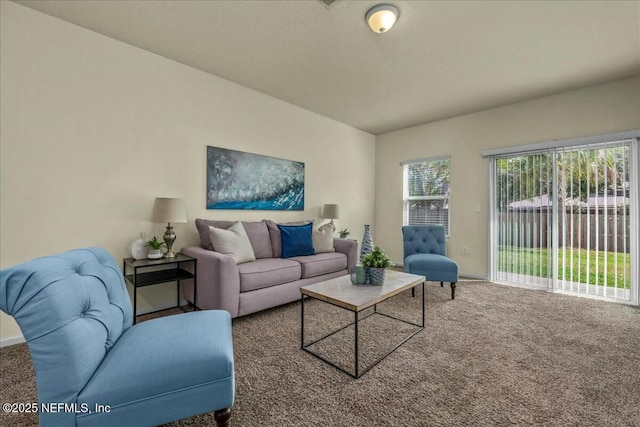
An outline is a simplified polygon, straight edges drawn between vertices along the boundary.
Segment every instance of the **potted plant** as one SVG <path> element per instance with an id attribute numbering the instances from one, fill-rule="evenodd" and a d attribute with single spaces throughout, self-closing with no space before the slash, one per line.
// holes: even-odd
<path id="1" fill-rule="evenodd" d="M 349 236 L 350 234 L 350 233 L 346 227 L 344 230 L 339 231 L 339 237 L 343 239 Z"/>
<path id="2" fill-rule="evenodd" d="M 167 244 L 162 241 L 162 242 L 158 240 L 156 236 L 154 236 L 153 239 L 146 242 L 146 246 L 150 247 L 147 257 L 150 259 L 159 259 L 163 257 L 163 253 L 161 248 Z"/>
<path id="3" fill-rule="evenodd" d="M 384 282 L 386 268 L 392 265 L 391 259 L 386 254 L 383 249 L 378 246 L 375 246 L 372 252 L 364 256 L 362 263 L 366 268 L 369 283 L 376 285 L 382 285 Z"/>

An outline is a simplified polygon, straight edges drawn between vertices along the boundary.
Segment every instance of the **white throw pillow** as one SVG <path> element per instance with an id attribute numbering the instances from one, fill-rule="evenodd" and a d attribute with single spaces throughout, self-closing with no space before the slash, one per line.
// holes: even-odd
<path id="1" fill-rule="evenodd" d="M 330 222 L 321 226 L 317 229 L 314 228 L 312 234 L 312 240 L 315 253 L 335 252 L 333 241 L 334 227 Z"/>
<path id="2" fill-rule="evenodd" d="M 241 222 L 235 222 L 232 226 L 225 230 L 225 229 L 209 226 L 209 231 L 210 237 L 214 251 L 229 255 L 234 258 L 237 264 L 253 261 L 256 259 L 251 243 Z"/>

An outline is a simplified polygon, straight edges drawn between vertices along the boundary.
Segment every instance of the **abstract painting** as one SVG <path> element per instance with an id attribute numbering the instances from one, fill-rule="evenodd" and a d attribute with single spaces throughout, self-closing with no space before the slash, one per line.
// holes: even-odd
<path id="1" fill-rule="evenodd" d="M 207 209 L 280 210 L 304 210 L 304 189 L 305 163 L 216 147 L 207 146 L 207 194 L 206 201 Z"/>

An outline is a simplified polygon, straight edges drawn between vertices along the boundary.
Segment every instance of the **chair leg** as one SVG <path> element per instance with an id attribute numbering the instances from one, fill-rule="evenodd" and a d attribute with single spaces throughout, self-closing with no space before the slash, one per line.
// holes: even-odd
<path id="1" fill-rule="evenodd" d="M 441 286 L 442 288 L 443 286 L 443 282 L 440 282 Z"/>
<path id="2" fill-rule="evenodd" d="M 449 285 L 451 285 L 451 292 L 452 300 L 455 299 L 455 295 L 456 283 L 453 282 Z"/>
<path id="3" fill-rule="evenodd" d="M 413 287 L 412 290 L 412 297 L 415 297 L 415 287 Z"/>
<path id="4" fill-rule="evenodd" d="M 215 411 L 214 416 L 216 423 L 218 427 L 228 427 L 229 425 L 229 421 L 231 414 L 231 409 L 229 408 L 219 410 Z"/>

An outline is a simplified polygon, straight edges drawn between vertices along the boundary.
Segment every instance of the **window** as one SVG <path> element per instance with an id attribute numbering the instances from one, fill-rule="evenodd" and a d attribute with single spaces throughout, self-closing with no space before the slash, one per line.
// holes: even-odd
<path id="1" fill-rule="evenodd" d="M 403 225 L 424 225 L 437 224 L 445 226 L 445 235 L 449 236 L 449 209 L 450 187 L 450 157 L 442 157 L 438 158 L 427 159 L 403 162 Z"/>

